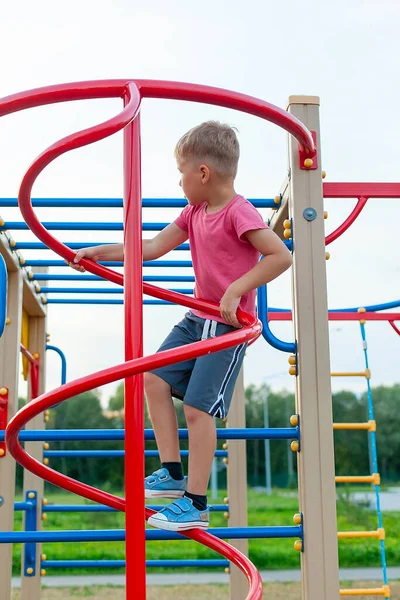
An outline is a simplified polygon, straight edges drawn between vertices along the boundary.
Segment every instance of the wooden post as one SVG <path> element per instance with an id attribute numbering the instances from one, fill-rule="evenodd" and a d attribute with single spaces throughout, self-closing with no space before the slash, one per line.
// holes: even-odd
<path id="1" fill-rule="evenodd" d="M 247 502 L 247 474 L 246 451 L 246 440 L 230 440 L 228 444 L 228 458 L 227 481 L 229 504 L 229 527 L 247 527 L 248 523 Z M 227 426 L 234 428 L 246 428 L 243 366 L 238 377 L 229 412 Z M 244 575 L 236 566 L 231 563 L 230 568 L 230 600 L 242 600 L 248 595 L 248 582 Z M 243 539 L 235 539 L 228 542 L 246 555 L 248 554 L 248 539 Z"/>
<path id="2" fill-rule="evenodd" d="M 16 265 L 14 270 L 8 270 L 8 290 L 7 315 L 10 323 L 5 327 L 4 335 L 0 338 L 0 386 L 8 389 L 8 422 L 18 409 L 18 378 L 21 328 L 22 308 L 22 273 Z M 8 452 L 0 460 L 0 531 L 13 531 L 14 518 L 15 476 L 16 468 L 15 461 Z M 9 600 L 11 596 L 12 552 L 12 544 L 0 544 L 0 600 Z"/>
<path id="3" fill-rule="evenodd" d="M 30 316 L 29 333 L 29 349 L 32 354 L 38 354 L 40 360 L 39 383 L 39 394 L 43 393 L 45 389 L 45 376 L 46 320 L 45 316 Z M 41 578 L 41 553 L 42 549 L 41 544 L 36 544 L 36 567 L 34 576 L 28 576 L 24 571 L 24 551 L 22 556 L 21 583 L 21 600 L 37 600 L 40 598 Z M 37 495 L 37 518 L 36 525 L 38 531 L 42 529 L 42 509 L 44 486 L 44 481 L 28 471 L 24 471 L 24 499 L 27 491 L 34 491 Z M 25 448 L 28 454 L 42 462 L 43 460 L 43 442 L 25 442 Z M 45 425 L 43 414 L 40 414 L 27 424 L 26 429 L 43 429 Z M 28 396 L 28 401 L 32 400 L 32 391 L 29 383 Z"/>
<path id="4" fill-rule="evenodd" d="M 321 167 L 321 143 L 319 123 L 319 97 L 292 96 L 289 100 L 289 112 L 298 118 L 312 131 L 316 131 L 318 152 L 318 168 L 314 170 L 300 170 L 298 144 L 294 137 L 289 137 L 290 182 L 289 215 L 292 220 L 294 237 L 293 274 L 293 318 L 297 346 L 296 407 L 300 416 L 301 442 L 298 460 L 300 510 L 303 514 L 304 538 L 304 551 L 301 556 L 302 568 L 302 596 L 304 600 L 337 600 L 339 596 L 339 586 L 336 506 L 330 367 L 323 201 Z M 305 209 L 315 209 L 308 212 L 304 213 Z"/>

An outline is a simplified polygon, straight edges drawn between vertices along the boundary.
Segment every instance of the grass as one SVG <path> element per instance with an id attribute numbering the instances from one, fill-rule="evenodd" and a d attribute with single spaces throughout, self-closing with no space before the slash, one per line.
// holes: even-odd
<path id="1" fill-rule="evenodd" d="M 248 516 L 249 526 L 293 525 L 293 514 L 298 511 L 297 498 L 290 494 L 276 493 L 271 496 L 249 490 L 248 497 Z M 300 567 L 300 554 L 293 549 L 293 539 L 282 539 L 280 540 L 250 540 L 249 545 L 250 558 L 259 569 L 295 569 Z M 124 559 L 124 542 L 97 542 L 95 543 L 65 544 L 60 543 L 44 544 L 42 550 L 49 560 L 88 559 L 94 560 L 109 559 Z M 124 527 L 124 515 L 117 513 L 49 513 L 44 526 L 45 530 L 92 529 L 118 529 Z M 340 567 L 373 567 L 380 566 L 380 555 L 378 539 L 362 539 L 339 540 Z M 148 542 L 147 547 L 147 559 L 194 559 L 219 558 L 214 552 L 194 542 L 188 541 L 170 541 L 166 542 Z M 338 530 L 371 530 L 377 528 L 376 516 L 374 512 L 355 506 L 348 501 L 345 496 L 338 503 Z M 389 566 L 398 566 L 400 553 L 400 512 L 388 512 L 383 515 L 386 532 L 387 562 Z M 67 494 L 60 493 L 48 496 L 49 503 L 60 504 L 82 503 L 82 500 Z M 20 572 L 21 550 L 19 545 L 14 545 L 13 571 L 16 576 Z M 222 527 L 228 524 L 222 513 L 211 513 L 211 527 Z M 69 569 L 68 574 L 103 573 L 102 569 Z M 16 513 L 15 531 L 21 529 L 21 513 Z M 65 574 L 65 569 L 51 569 L 50 575 Z M 219 504 L 223 503 L 223 493 L 215 503 Z M 116 574 L 124 571 L 115 569 Z"/>
<path id="2" fill-rule="evenodd" d="M 186 600 L 190 599 L 201 600 L 227 600 L 229 592 L 227 585 L 186 585 L 184 586 L 148 586 L 147 591 L 147 600 Z M 125 600 L 125 587 L 94 586 L 90 587 L 48 589 L 44 588 L 41 593 L 41 600 L 63 600 L 67 598 L 74 600 L 82 598 L 89 598 L 93 600 Z M 272 583 L 264 586 L 263 599 L 284 600 L 299 600 L 301 596 L 300 583 Z M 346 583 L 346 587 L 353 588 L 381 587 L 381 583 L 377 582 L 360 582 Z M 394 582 L 391 586 L 392 598 L 400 598 L 400 582 Z M 11 600 L 20 600 L 20 592 L 15 589 L 12 593 Z M 366 596 L 351 596 L 355 600 L 364 600 Z"/>

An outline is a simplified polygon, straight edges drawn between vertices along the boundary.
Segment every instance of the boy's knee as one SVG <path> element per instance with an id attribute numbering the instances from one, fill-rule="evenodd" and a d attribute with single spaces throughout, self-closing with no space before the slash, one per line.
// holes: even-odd
<path id="1" fill-rule="evenodd" d="M 146 393 L 148 393 L 154 390 L 156 391 L 162 389 L 169 388 L 169 385 L 162 379 L 156 375 L 150 372 L 146 372 L 144 375 L 144 385 Z"/>
<path id="2" fill-rule="evenodd" d="M 186 419 L 188 425 L 195 423 L 202 419 L 207 418 L 212 418 L 212 416 L 207 413 L 192 406 L 184 404 L 184 411 Z"/>

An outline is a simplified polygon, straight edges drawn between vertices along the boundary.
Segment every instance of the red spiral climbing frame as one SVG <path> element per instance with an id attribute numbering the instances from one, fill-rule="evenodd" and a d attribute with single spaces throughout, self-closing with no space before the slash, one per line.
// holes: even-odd
<path id="1" fill-rule="evenodd" d="M 174 99 L 214 104 L 246 112 L 275 123 L 293 135 L 299 141 L 299 152 L 312 158 L 317 154 L 312 135 L 302 123 L 285 111 L 273 105 L 245 95 L 212 87 L 173 82 L 142 80 L 108 80 L 97 82 L 84 82 L 46 87 L 10 96 L 0 101 L 0 116 L 28 108 L 47 104 L 75 100 L 118 97 L 124 100 L 124 108 L 117 116 L 97 126 L 75 133 L 52 145 L 35 160 L 24 176 L 19 192 L 19 204 L 23 217 L 34 234 L 52 250 L 68 261 L 72 261 L 75 253 L 51 235 L 41 224 L 32 208 L 31 195 L 33 184 L 45 167 L 63 153 L 93 143 L 124 129 L 124 208 L 125 280 L 121 274 L 85 259 L 81 263 L 89 272 L 124 286 L 125 302 L 125 363 L 71 382 L 37 398 L 16 414 L 7 427 L 6 440 L 10 453 L 26 468 L 52 483 L 87 498 L 126 512 L 126 597 L 144 600 L 146 596 L 145 565 L 145 518 L 152 513 L 144 505 L 143 483 L 144 475 L 144 462 L 136 457 L 144 455 L 143 414 L 143 372 L 153 368 L 210 353 L 248 341 L 254 341 L 261 333 L 261 324 L 249 315 L 239 311 L 238 316 L 243 328 L 213 340 L 208 340 L 143 358 L 143 330 L 142 307 L 143 293 L 192 308 L 200 308 L 215 316 L 219 314 L 218 306 L 143 283 L 142 276 L 140 137 L 139 109 L 142 97 Z M 96 489 L 58 473 L 29 456 L 18 442 L 19 431 L 33 417 L 57 403 L 78 394 L 122 378 L 126 379 L 125 412 L 125 472 L 130 474 L 125 483 L 126 500 Z M 260 575 L 249 559 L 228 544 L 203 531 L 193 530 L 183 534 L 216 550 L 238 566 L 249 580 L 248 600 L 259 600 L 262 595 L 262 583 Z"/>

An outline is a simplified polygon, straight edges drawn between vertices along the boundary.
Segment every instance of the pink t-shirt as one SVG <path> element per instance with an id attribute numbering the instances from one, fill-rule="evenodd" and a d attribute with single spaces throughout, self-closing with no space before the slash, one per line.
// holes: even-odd
<path id="1" fill-rule="evenodd" d="M 205 202 L 196 206 L 186 206 L 175 222 L 181 229 L 188 232 L 194 270 L 196 279 L 195 292 L 195 297 L 201 299 L 214 302 L 218 304 L 230 284 L 252 269 L 259 261 L 260 253 L 249 243 L 244 235 L 248 231 L 268 228 L 259 213 L 249 201 L 242 196 L 236 195 L 231 202 L 218 212 L 210 214 L 206 212 L 207 205 Z M 256 290 L 252 290 L 241 297 L 240 308 L 254 316 L 256 312 L 255 306 Z M 194 314 L 203 318 L 211 318 L 206 313 L 191 309 Z M 224 322 L 222 317 L 213 317 L 213 320 Z"/>

